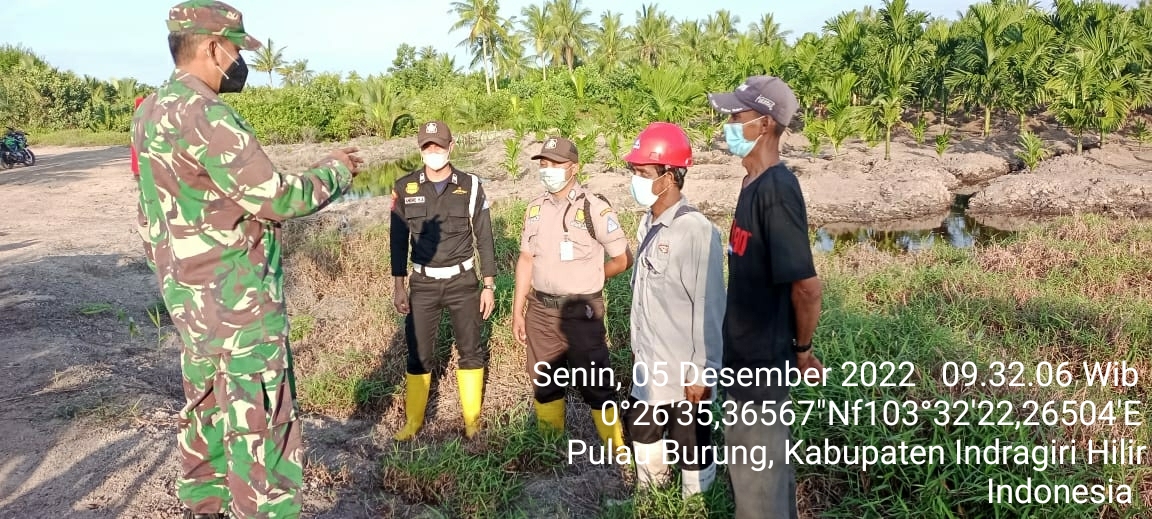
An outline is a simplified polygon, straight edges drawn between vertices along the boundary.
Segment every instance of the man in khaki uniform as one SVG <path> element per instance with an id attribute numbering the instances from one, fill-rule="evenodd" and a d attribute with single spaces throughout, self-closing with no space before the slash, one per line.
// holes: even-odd
<path id="1" fill-rule="evenodd" d="M 565 387 L 555 383 L 552 376 L 558 368 L 581 369 L 590 374 L 599 369 L 611 368 L 607 346 L 602 288 L 605 280 L 628 270 L 633 261 L 627 237 L 612 206 L 574 181 L 579 161 L 577 149 L 571 141 L 556 137 L 545 141 L 540 152 L 531 159 L 539 160 L 541 180 L 548 192 L 531 201 L 526 212 L 517 268 L 513 313 L 513 331 L 517 342 L 527 345 L 528 373 L 533 380 L 536 412 L 540 427 L 549 426 L 562 431 L 565 426 Z M 609 453 L 624 449 L 621 425 L 616 414 L 616 406 L 609 406 L 616 390 L 605 375 L 579 387 L 582 396 L 592 409 L 595 426 Z"/>

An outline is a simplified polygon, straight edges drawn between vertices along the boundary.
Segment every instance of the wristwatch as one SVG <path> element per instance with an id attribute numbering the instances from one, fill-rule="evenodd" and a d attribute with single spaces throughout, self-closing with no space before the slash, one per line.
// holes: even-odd
<path id="1" fill-rule="evenodd" d="M 797 345 L 795 339 L 794 341 L 793 348 L 794 352 L 799 353 L 809 352 L 812 348 L 812 343 L 810 342 L 805 345 Z"/>
<path id="2" fill-rule="evenodd" d="M 483 285 L 484 290 L 485 289 L 492 290 L 494 291 L 495 289 L 495 285 Z"/>

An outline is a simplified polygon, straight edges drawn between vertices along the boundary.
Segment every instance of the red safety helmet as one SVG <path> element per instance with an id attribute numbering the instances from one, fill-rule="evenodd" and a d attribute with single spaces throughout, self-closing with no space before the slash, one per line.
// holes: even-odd
<path id="1" fill-rule="evenodd" d="M 656 164 L 674 167 L 691 167 L 693 162 L 691 142 L 686 133 L 677 125 L 664 122 L 655 122 L 648 125 L 637 137 L 633 144 L 632 149 L 624 158 L 626 162 L 639 165 Z"/>

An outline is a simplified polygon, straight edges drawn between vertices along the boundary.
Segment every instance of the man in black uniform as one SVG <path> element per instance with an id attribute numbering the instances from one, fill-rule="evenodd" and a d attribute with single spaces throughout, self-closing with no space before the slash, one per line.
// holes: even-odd
<path id="1" fill-rule="evenodd" d="M 781 79 L 767 76 L 751 76 L 733 92 L 708 94 L 714 109 L 731 116 L 724 132 L 731 153 L 741 157 L 746 171 L 730 232 L 728 296 L 723 331 L 723 366 L 734 374 L 790 366 L 807 374 L 811 368 L 823 373 L 823 367 L 813 352 L 811 343 L 821 308 L 821 284 L 815 269 L 808 234 L 805 202 L 797 178 L 780 159 L 780 139 L 799 106 L 793 92 Z M 728 399 L 734 401 L 737 421 L 725 429 L 726 445 L 764 448 L 773 468 L 757 472 L 753 464 L 729 463 L 738 519 L 769 517 L 783 519 L 798 517 L 794 468 L 787 463 L 786 448 L 791 433 L 788 425 L 767 415 L 780 416 L 781 407 L 790 399 L 788 384 L 759 386 L 738 384 L 725 387 Z M 756 409 L 755 419 L 744 419 L 744 409 Z"/>
<path id="2" fill-rule="evenodd" d="M 481 348 L 481 318 L 488 319 L 494 307 L 494 278 L 496 271 L 489 203 L 477 176 L 456 169 L 448 160 L 453 144 L 449 127 L 439 120 L 421 125 L 417 138 L 425 166 L 397 180 L 392 194 L 391 241 L 391 269 L 395 279 L 394 304 L 398 312 L 406 315 L 407 365 L 406 388 L 406 424 L 394 437 L 401 441 L 412 439 L 422 426 L 431 382 L 432 363 L 442 311 L 445 307 L 450 313 L 459 359 L 457 378 L 467 438 L 478 432 L 487 355 Z M 478 287 L 473 258 L 478 251 L 484 288 Z M 412 274 L 409 287 L 405 288 L 410 240 L 411 248 Z"/>

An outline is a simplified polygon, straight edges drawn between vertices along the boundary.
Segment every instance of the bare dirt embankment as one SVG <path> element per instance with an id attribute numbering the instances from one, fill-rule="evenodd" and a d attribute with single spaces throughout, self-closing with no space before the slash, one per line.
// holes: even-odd
<path id="1" fill-rule="evenodd" d="M 1063 215 L 1079 212 L 1141 217 L 1152 216 L 1152 151 L 1115 144 L 1109 144 L 1080 155 L 1062 155 L 1042 162 L 1033 171 L 1023 172 L 996 179 L 986 188 L 972 197 L 969 212 L 974 215 Z"/>
<path id="2" fill-rule="evenodd" d="M 961 126 L 943 157 L 937 154 L 930 137 L 920 146 L 906 136 L 897 136 L 892 143 L 891 160 L 884 160 L 884 143 L 869 146 L 858 142 L 847 143 L 836 153 L 826 147 L 816 157 L 806 151 L 807 139 L 798 133 L 785 135 L 784 161 L 797 173 L 807 202 L 810 223 L 817 226 L 926 221 L 946 214 L 958 194 L 972 195 L 971 214 L 984 218 L 1095 212 L 1144 215 L 1152 214 L 1152 207 L 1145 197 L 1152 179 L 1152 151 L 1114 137 L 1116 143 L 1085 151 L 1082 156 L 1071 155 L 1071 139 L 1065 131 L 1036 124 L 1033 129 L 1057 156 L 1041 163 L 1034 171 L 1022 171 L 1014 131 L 996 132 L 993 138 L 980 137 L 978 121 Z M 471 141 L 480 148 L 470 157 L 470 170 L 487 180 L 487 189 L 494 198 L 532 198 L 541 192 L 530 156 L 539 150 L 540 142 L 530 135 L 520 141 L 522 151 L 512 176 L 505 165 L 504 139 L 515 136 L 512 131 L 476 133 Z M 720 215 L 732 213 L 744 172 L 739 160 L 723 151 L 724 143 L 716 141 L 712 150 L 695 152 L 695 163 L 686 182 L 685 194 L 705 212 Z M 585 168 L 590 188 L 609 197 L 619 208 L 640 210 L 630 197 L 627 171 L 608 167 L 608 151 L 602 139 L 596 157 Z M 367 139 L 356 141 L 368 160 L 396 160 L 415 151 L 414 138 L 386 141 Z M 323 148 L 312 145 L 269 146 L 269 154 L 286 168 L 302 167 L 314 161 Z"/>

